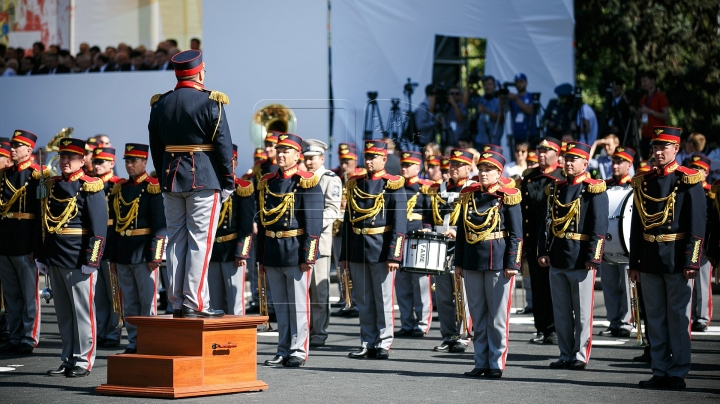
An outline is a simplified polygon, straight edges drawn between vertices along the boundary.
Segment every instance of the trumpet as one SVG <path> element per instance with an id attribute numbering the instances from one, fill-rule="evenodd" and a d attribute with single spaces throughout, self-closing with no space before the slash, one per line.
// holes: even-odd
<path id="1" fill-rule="evenodd" d="M 124 326 L 122 303 L 121 305 L 120 290 L 119 288 L 117 274 L 110 269 L 109 274 L 110 285 L 111 291 L 112 309 L 114 314 L 118 316 L 118 321 L 114 328 L 120 329 Z"/>
<path id="2" fill-rule="evenodd" d="M 49 281 L 49 276 L 46 272 L 45 277 L 45 283 L 46 287 L 40 292 L 40 298 L 44 299 L 49 304 L 53 297 L 50 280 Z"/>
<path id="3" fill-rule="evenodd" d="M 637 285 L 635 281 L 630 280 L 631 297 L 630 301 L 631 305 L 633 321 L 633 325 L 637 331 L 637 337 L 636 346 L 645 346 L 646 344 L 643 337 L 639 302 Z"/>
<path id="4" fill-rule="evenodd" d="M 266 273 L 260 269 L 260 265 L 261 264 L 257 263 L 258 284 L 259 306 L 259 316 L 269 316 L 268 296 L 267 291 L 267 282 Z M 260 331 L 273 331 L 269 319 L 264 322 Z"/>
<path id="5" fill-rule="evenodd" d="M 463 278 L 454 274 L 453 273 L 454 284 L 454 298 L 456 306 L 456 321 L 461 327 L 460 331 L 460 335 L 467 335 L 470 339 L 472 336 L 468 328 L 468 323 L 467 314 L 465 308 L 465 295 L 463 282 Z"/>
<path id="6" fill-rule="evenodd" d="M 343 309 L 344 311 L 353 310 L 355 309 L 352 302 L 352 296 L 351 292 L 353 287 L 349 269 L 341 270 L 341 284 L 343 289 L 343 293 L 345 302 L 345 306 Z"/>

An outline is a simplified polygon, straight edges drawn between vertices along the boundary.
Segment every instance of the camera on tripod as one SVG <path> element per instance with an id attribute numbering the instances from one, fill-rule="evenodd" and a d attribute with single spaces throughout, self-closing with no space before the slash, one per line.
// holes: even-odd
<path id="1" fill-rule="evenodd" d="M 472 85 L 476 85 L 477 84 L 481 81 L 482 77 L 479 73 L 479 70 L 475 68 L 471 72 L 468 76 L 467 78 L 467 82 Z"/>
<path id="2" fill-rule="evenodd" d="M 440 113 L 444 113 L 448 112 L 450 107 L 448 99 L 448 93 L 446 88 L 444 82 L 442 82 L 435 86 L 435 111 Z"/>

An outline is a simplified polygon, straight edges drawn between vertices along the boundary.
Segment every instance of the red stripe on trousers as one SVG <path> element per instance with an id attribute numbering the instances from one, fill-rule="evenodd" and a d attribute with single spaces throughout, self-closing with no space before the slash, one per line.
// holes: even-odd
<path id="1" fill-rule="evenodd" d="M 712 319 L 713 313 L 712 289 L 712 276 L 713 268 L 714 267 L 710 266 L 710 270 L 708 274 L 709 279 L 708 280 L 708 321 L 706 325 L 708 328 L 710 324 Z"/>
<path id="2" fill-rule="evenodd" d="M 596 274 L 597 270 L 593 270 L 592 281 L 592 286 L 591 293 L 592 299 L 591 299 L 590 322 L 590 335 L 587 347 L 586 348 L 586 363 L 590 362 L 589 361 L 592 345 L 593 334 L 592 329 L 593 331 L 593 321 L 594 315 L 593 317 L 594 301 L 594 287 Z"/>
<path id="3" fill-rule="evenodd" d="M 690 297 L 691 295 L 690 302 L 690 313 L 688 327 L 688 334 L 691 342 L 692 340 L 692 334 L 693 312 L 692 297 L 695 286 L 695 279 L 691 279 L 691 286 Z"/>
<path id="4" fill-rule="evenodd" d="M 426 276 L 428 284 L 428 292 L 429 308 L 428 306 L 429 312 L 427 322 L 427 328 L 425 332 L 425 334 L 429 333 L 431 326 L 433 314 L 432 288 L 432 285 L 431 278 L 428 274 L 428 276 Z"/>
<path id="5" fill-rule="evenodd" d="M 201 294 L 205 279 L 208 267 L 208 262 L 212 248 L 211 247 L 214 235 L 212 229 L 215 223 L 215 214 L 217 205 L 218 193 L 217 190 L 214 194 L 213 205 L 209 225 L 208 233 L 208 237 L 206 243 L 206 253 L 203 266 L 203 269 L 197 293 L 198 299 L 198 311 L 202 311 L 204 302 Z"/>
<path id="6" fill-rule="evenodd" d="M 305 360 L 307 360 L 309 353 L 309 342 L 310 320 L 310 280 L 311 276 L 310 271 L 303 274 L 307 278 L 305 290 L 306 294 L 306 308 L 305 312 L 306 316 L 306 322 L 308 330 L 306 334 L 305 343 L 304 341 Z"/>
<path id="7" fill-rule="evenodd" d="M 241 315 L 245 315 L 245 294 L 244 296 L 245 290 L 245 280 L 246 282 L 245 273 L 245 269 L 247 265 L 247 263 L 245 266 L 241 266 L 242 279 L 241 283 L 242 287 L 241 290 L 242 308 Z"/>
<path id="8" fill-rule="evenodd" d="M 159 268 L 157 268 L 153 271 L 155 272 L 154 279 L 154 284 L 153 303 L 154 311 L 153 315 L 158 315 L 157 308 L 157 300 L 158 280 L 158 276 Z"/>
<path id="9" fill-rule="evenodd" d="M 512 302 L 512 295 L 514 287 L 515 276 L 510 277 L 510 282 L 508 296 L 508 301 L 506 311 L 506 322 L 505 326 L 506 326 L 505 338 L 506 346 L 502 356 L 501 365 L 501 370 L 505 371 L 506 359 L 508 353 L 509 347 L 509 328 L 510 314 Z M 504 273 L 500 275 L 504 277 Z"/>
<path id="10" fill-rule="evenodd" d="M 35 294 L 36 314 L 34 321 L 33 330 L 31 335 L 35 342 L 33 347 L 37 347 L 39 342 L 38 333 L 39 324 L 41 315 L 40 311 L 41 305 L 40 307 L 39 288 L 39 274 L 36 270 Z"/>
<path id="11" fill-rule="evenodd" d="M 392 312 L 391 321 L 391 331 L 394 338 L 394 303 L 395 281 L 395 271 L 389 272 L 389 273 L 392 277 L 392 282 L 391 297 L 390 302 L 391 300 L 391 314 Z M 391 348 L 392 344 L 391 342 L 390 347 L 388 347 L 388 351 Z"/>
<path id="12" fill-rule="evenodd" d="M 91 332 L 92 337 L 91 346 L 87 357 L 88 365 L 87 370 L 90 371 L 93 364 L 91 360 L 92 354 L 93 354 L 96 340 L 96 336 L 95 321 L 93 307 L 94 298 L 93 291 L 94 293 L 93 282 L 93 272 L 89 276 L 89 284 L 90 288 L 89 299 L 89 312 Z"/>

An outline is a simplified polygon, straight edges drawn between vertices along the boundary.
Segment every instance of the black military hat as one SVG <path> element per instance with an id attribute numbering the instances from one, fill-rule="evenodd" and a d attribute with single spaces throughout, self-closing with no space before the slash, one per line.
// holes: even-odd
<path id="1" fill-rule="evenodd" d="M 482 151 L 492 151 L 501 154 L 503 154 L 504 149 L 501 146 L 492 144 L 485 144 L 482 149 Z"/>
<path id="2" fill-rule="evenodd" d="M 86 152 L 90 152 L 95 150 L 98 147 L 99 143 L 96 137 L 91 137 L 87 139 L 86 144 Z"/>
<path id="3" fill-rule="evenodd" d="M 701 169 L 706 170 L 704 171 L 709 173 L 712 162 L 709 158 L 704 155 L 700 153 L 695 153 L 689 157 L 689 161 L 686 166 L 690 168 Z"/>
<path id="4" fill-rule="evenodd" d="M 561 146 L 561 142 L 558 140 L 552 137 L 544 137 L 537 145 L 536 149 L 548 149 L 553 150 L 557 152 L 560 152 Z"/>
<path id="5" fill-rule="evenodd" d="M 403 151 L 401 154 L 401 158 L 400 162 L 403 163 L 420 164 L 423 160 L 422 155 L 420 152 L 416 151 Z"/>
<path id="6" fill-rule="evenodd" d="M 174 68 L 176 77 L 188 77 L 197 74 L 204 69 L 204 64 L 202 54 L 199 50 L 188 50 L 176 54 L 171 58 Z"/>
<path id="7" fill-rule="evenodd" d="M 111 147 L 97 147 L 93 152 L 93 160 L 99 160 L 116 161 L 116 149 Z"/>
<path id="8" fill-rule="evenodd" d="M 378 155 L 387 156 L 388 152 L 387 147 L 388 149 L 388 143 L 384 141 L 380 140 L 368 140 L 364 142 L 364 147 L 363 154 L 373 154 Z"/>
<path id="9" fill-rule="evenodd" d="M 450 155 L 449 162 L 457 162 L 467 164 L 472 164 L 475 156 L 472 152 L 463 149 L 455 148 L 451 150 Z"/>
<path id="10" fill-rule="evenodd" d="M 679 144 L 680 142 L 681 128 L 662 126 L 656 126 L 653 128 L 652 143 L 662 143 Z"/>
<path id="11" fill-rule="evenodd" d="M 10 157 L 11 155 L 11 147 L 9 142 L 0 142 L 0 156 Z"/>
<path id="12" fill-rule="evenodd" d="M 34 149 L 37 139 L 36 135 L 28 131 L 18 129 L 14 131 L 12 139 L 9 141 L 19 143 Z"/>
<path id="13" fill-rule="evenodd" d="M 288 133 L 283 133 L 278 135 L 278 142 L 275 147 L 278 148 L 286 147 L 295 149 L 296 151 L 301 152 L 301 146 L 304 140 L 299 136 L 294 134 Z"/>
<path id="14" fill-rule="evenodd" d="M 149 145 L 144 144 L 132 143 L 126 143 L 123 159 L 127 159 L 132 158 L 132 159 L 139 158 L 147 159 L 149 154 Z"/>
<path id="15" fill-rule="evenodd" d="M 503 168 L 506 163 L 506 159 L 501 154 L 494 151 L 486 151 L 482 153 L 478 162 L 478 165 L 483 164 L 490 165 L 502 172 Z"/>
<path id="16" fill-rule="evenodd" d="M 620 158 L 625 160 L 633 164 L 636 153 L 633 149 L 624 146 L 620 146 L 615 149 L 615 151 L 612 156 L 614 158 Z"/>
<path id="17" fill-rule="evenodd" d="M 86 148 L 87 144 L 84 140 L 75 138 L 66 138 L 60 141 L 58 153 L 61 154 L 75 154 L 83 156 L 86 154 Z"/>
<path id="18" fill-rule="evenodd" d="M 574 142 L 568 142 L 566 146 L 566 150 L 563 155 L 568 155 L 582 158 L 587 160 L 590 156 L 589 154 L 591 146 L 581 142 L 577 142 L 573 141 Z"/>

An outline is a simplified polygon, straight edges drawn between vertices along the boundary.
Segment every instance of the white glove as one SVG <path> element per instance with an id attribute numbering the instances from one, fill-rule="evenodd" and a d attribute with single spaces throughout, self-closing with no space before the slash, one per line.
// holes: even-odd
<path id="1" fill-rule="evenodd" d="M 82 273 L 85 274 L 91 274 L 97 270 L 97 269 L 98 268 L 85 265 L 84 264 L 81 268 Z"/>
<path id="2" fill-rule="evenodd" d="M 38 270 L 41 274 L 47 274 L 48 272 L 48 267 L 44 264 L 38 261 L 40 260 L 36 259 L 35 258 L 35 262 Z"/>
<path id="3" fill-rule="evenodd" d="M 223 189 L 221 192 L 221 202 L 223 203 L 231 196 L 234 191 L 235 190 L 227 190 Z"/>

